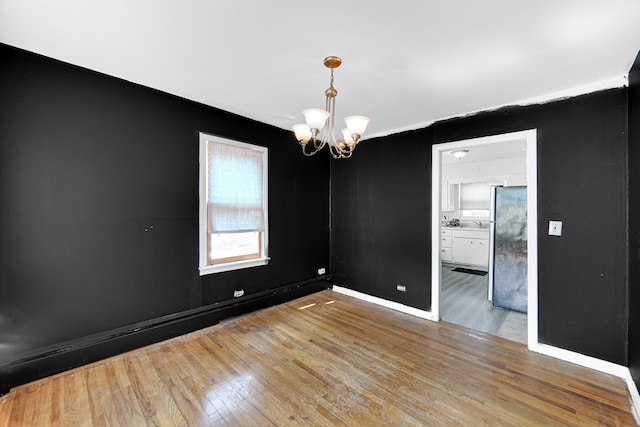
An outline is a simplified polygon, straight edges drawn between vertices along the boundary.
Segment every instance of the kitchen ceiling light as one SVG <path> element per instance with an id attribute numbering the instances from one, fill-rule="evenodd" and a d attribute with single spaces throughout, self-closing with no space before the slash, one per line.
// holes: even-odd
<path id="1" fill-rule="evenodd" d="M 297 124 L 293 126 L 294 133 L 301 146 L 303 153 L 307 156 L 312 156 L 323 149 L 327 145 L 332 156 L 337 159 L 350 157 L 365 131 L 370 119 L 364 116 L 352 116 L 345 118 L 346 127 L 341 132 L 345 141 L 337 142 L 334 131 L 335 123 L 335 99 L 338 91 L 333 87 L 333 70 L 341 65 L 341 58 L 334 56 L 324 58 L 324 65 L 331 70 L 330 86 L 325 92 L 325 109 L 310 108 L 303 111 L 306 123 Z M 317 138 L 321 130 L 323 130 L 321 139 Z"/>
<path id="2" fill-rule="evenodd" d="M 468 155 L 469 150 L 456 150 L 451 152 L 451 154 L 455 157 L 459 159 L 464 157 Z"/>

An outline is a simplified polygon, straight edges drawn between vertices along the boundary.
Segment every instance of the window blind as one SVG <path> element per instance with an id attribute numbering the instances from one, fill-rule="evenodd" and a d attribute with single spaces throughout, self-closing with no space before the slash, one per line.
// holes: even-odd
<path id="1" fill-rule="evenodd" d="M 496 185 L 498 183 L 480 182 L 475 183 L 462 183 L 460 186 L 460 210 L 486 210 L 490 209 L 490 189 L 492 185 Z"/>
<path id="2" fill-rule="evenodd" d="M 265 217 L 263 199 L 264 190 L 263 175 L 263 152 L 219 142 L 208 141 L 208 155 L 209 179 L 208 186 L 208 233 L 231 233 L 257 231 L 264 231 Z"/>

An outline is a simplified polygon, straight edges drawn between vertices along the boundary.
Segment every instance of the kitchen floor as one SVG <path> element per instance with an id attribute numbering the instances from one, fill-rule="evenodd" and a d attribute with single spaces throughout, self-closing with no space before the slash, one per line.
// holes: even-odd
<path id="1" fill-rule="evenodd" d="M 456 266 L 442 263 L 441 295 L 441 316 L 442 320 L 525 344 L 527 343 L 527 314 L 494 307 L 487 297 L 488 275 L 483 276 L 453 271 Z"/>

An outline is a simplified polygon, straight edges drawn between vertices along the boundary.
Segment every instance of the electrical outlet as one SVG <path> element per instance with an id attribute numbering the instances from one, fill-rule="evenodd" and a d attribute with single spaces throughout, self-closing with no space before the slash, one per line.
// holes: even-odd
<path id="1" fill-rule="evenodd" d="M 326 269 L 323 267 L 321 267 L 317 269 L 317 271 L 318 275 L 322 275 L 326 273 Z"/>
<path id="2" fill-rule="evenodd" d="M 244 290 L 242 289 L 240 290 L 234 290 L 234 296 L 235 298 L 240 297 L 244 295 Z"/>
<path id="3" fill-rule="evenodd" d="M 404 292 L 406 292 L 406 286 L 404 285 L 397 284 L 396 287 L 397 291 Z"/>

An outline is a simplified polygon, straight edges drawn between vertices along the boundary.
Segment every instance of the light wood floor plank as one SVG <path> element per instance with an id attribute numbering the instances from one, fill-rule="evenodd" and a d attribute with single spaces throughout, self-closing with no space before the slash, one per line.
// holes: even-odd
<path id="1" fill-rule="evenodd" d="M 147 421 L 147 425 L 160 426 L 185 426 L 187 425 L 170 393 L 165 384 L 151 364 L 152 355 L 158 355 L 158 352 L 154 352 L 150 347 L 149 352 L 141 354 L 140 357 L 126 357 L 127 365 L 126 369 L 132 385 L 133 391 Z"/>
<path id="2" fill-rule="evenodd" d="M 6 395 L 1 397 L 0 398 L 0 427 L 5 427 L 9 426 L 10 418 L 13 412 L 13 406 L 15 398 L 15 393 L 10 393 Z"/>
<path id="3" fill-rule="evenodd" d="M 539 426 L 636 425 L 631 412 L 629 393 L 621 379 L 530 352 L 522 344 L 447 323 L 434 323 L 361 301 L 330 291 L 326 291 L 226 321 L 202 330 L 16 388 L 0 399 L 0 426 L 48 425 L 71 426 L 289 426 L 353 426 L 372 425 L 429 426 L 479 425 L 502 426 Z"/>

